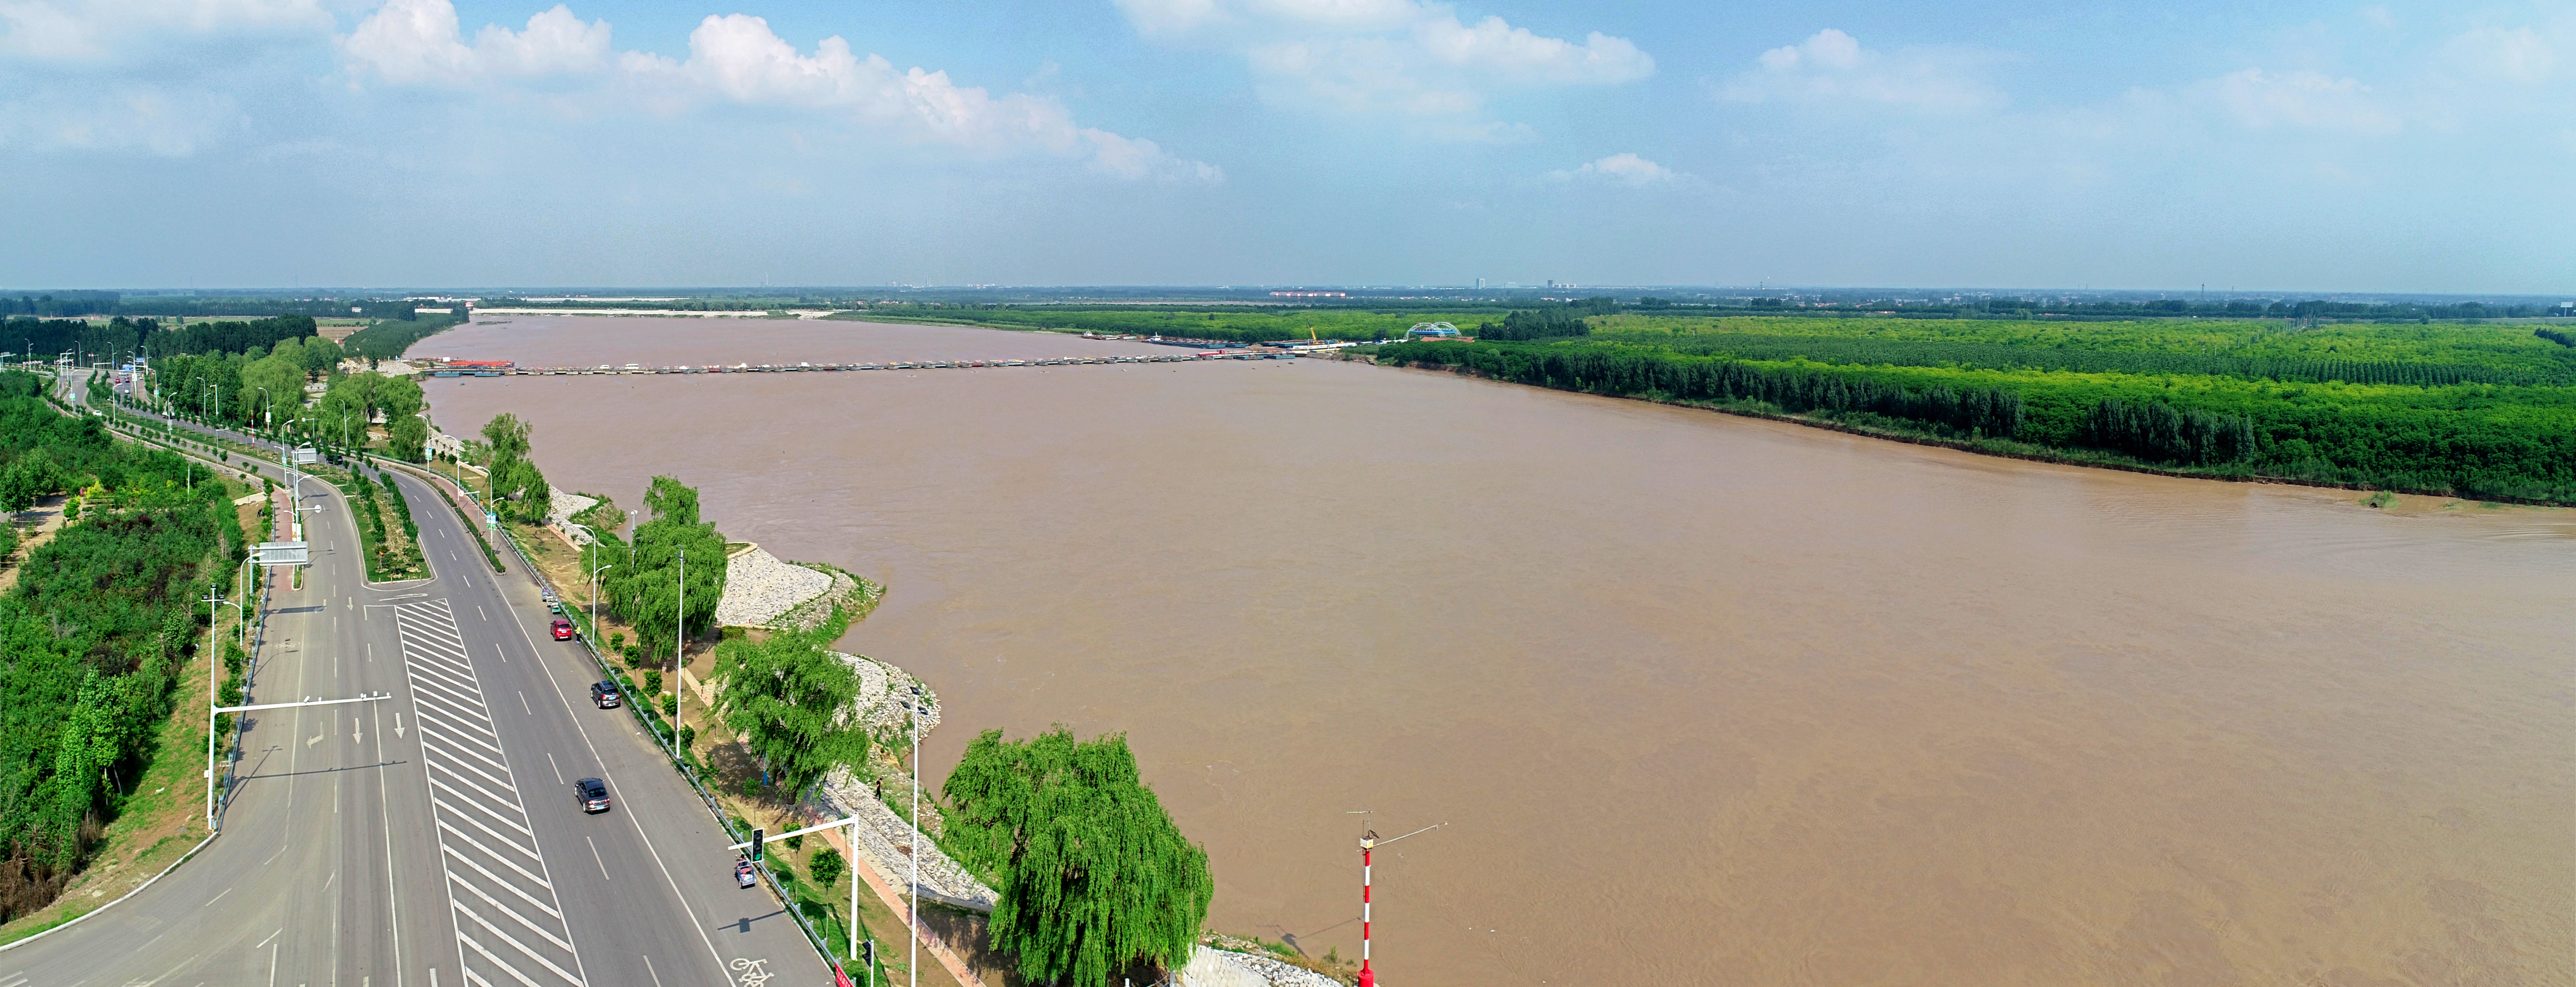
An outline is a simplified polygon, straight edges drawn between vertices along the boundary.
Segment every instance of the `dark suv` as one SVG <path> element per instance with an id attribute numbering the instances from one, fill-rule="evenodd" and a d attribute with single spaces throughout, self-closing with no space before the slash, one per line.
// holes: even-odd
<path id="1" fill-rule="evenodd" d="M 601 681 L 590 685 L 590 695 L 596 706 L 601 709 L 618 708 L 622 703 L 622 697 L 618 687 L 614 681 Z"/>
<path id="2" fill-rule="evenodd" d="M 610 797 L 603 780 L 598 778 L 583 778 L 573 784 L 577 800 L 587 814 L 608 811 L 611 806 Z"/>

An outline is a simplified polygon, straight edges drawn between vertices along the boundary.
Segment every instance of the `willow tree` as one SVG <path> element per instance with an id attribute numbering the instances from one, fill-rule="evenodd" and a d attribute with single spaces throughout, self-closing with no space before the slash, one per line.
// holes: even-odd
<path id="1" fill-rule="evenodd" d="M 652 519 L 636 528 L 627 559 L 608 559 L 620 568 L 603 573 L 603 588 L 611 609 L 633 626 L 645 657 L 657 663 L 672 652 L 678 634 L 701 635 L 711 625 L 727 576 L 726 542 L 713 525 L 700 520 L 697 492 L 670 476 L 655 476 L 644 498 Z"/>
<path id="2" fill-rule="evenodd" d="M 946 845 L 995 882 L 999 896 L 989 929 L 995 945 L 1014 956 L 1021 975 L 1031 982 L 1106 985 L 1139 962 L 1175 970 L 1187 962 L 1214 893 L 1204 848 L 1185 840 L 1140 776 L 1122 733 L 1080 742 L 1062 725 L 1025 741 L 1005 741 L 1000 730 L 989 730 L 973 741 L 942 790 L 953 809 L 946 816 Z"/>
<path id="3" fill-rule="evenodd" d="M 723 683 L 718 712 L 768 768 L 771 782 L 794 797 L 836 765 L 863 765 L 869 749 L 869 736 L 848 712 L 861 689 L 857 672 L 826 648 L 830 639 L 812 632 L 781 633 L 759 642 L 736 638 L 719 645 L 715 654 L 716 673 Z"/>
<path id="4" fill-rule="evenodd" d="M 550 508 L 550 486 L 530 458 L 532 425 L 507 412 L 495 416 L 481 430 L 493 450 L 487 478 L 488 491 L 495 508 L 515 520 L 527 523 L 543 522 Z"/>

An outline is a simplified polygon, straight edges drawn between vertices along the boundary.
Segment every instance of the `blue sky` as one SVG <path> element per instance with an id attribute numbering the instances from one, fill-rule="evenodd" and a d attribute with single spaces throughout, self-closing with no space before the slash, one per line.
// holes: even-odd
<path id="1" fill-rule="evenodd" d="M 9 287 L 466 285 L 1503 283 L 2065 286 L 2532 293 L 2576 291 L 2576 3 L 2306 4 L 1427 2 L 1420 0 L 1083 0 L 926 5 L 794 0 L 389 0 L 0 0 L 0 186 L 9 189 L 0 281 Z"/>

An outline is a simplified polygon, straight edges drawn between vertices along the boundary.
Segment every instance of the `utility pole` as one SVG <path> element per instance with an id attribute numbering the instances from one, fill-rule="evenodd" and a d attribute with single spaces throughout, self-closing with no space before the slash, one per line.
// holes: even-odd
<path id="1" fill-rule="evenodd" d="M 1422 828 L 1398 837 L 1380 841 L 1373 829 L 1367 828 L 1364 821 L 1363 835 L 1360 841 L 1363 859 L 1362 963 L 1356 987 L 1376 987 L 1370 954 L 1372 923 L 1372 880 L 1373 852 L 1375 848 L 1446 825 L 1442 823 Z M 1358 813 L 1366 815 L 1365 809 Z"/>

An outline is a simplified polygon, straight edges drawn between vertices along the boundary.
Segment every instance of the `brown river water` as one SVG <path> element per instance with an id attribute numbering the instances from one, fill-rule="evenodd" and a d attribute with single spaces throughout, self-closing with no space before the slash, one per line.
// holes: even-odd
<path id="1" fill-rule="evenodd" d="M 2182 480 L 1994 459 L 1701 412 L 1365 365 L 1298 361 L 745 376 L 513 378 L 429 382 L 437 422 L 466 435 L 501 410 L 533 420 L 536 457 L 553 482 L 638 506 L 647 477 L 670 472 L 701 488 L 708 518 L 786 558 L 829 561 L 891 584 L 890 598 L 844 645 L 911 668 L 942 691 L 947 727 L 924 744 L 932 784 L 978 729 L 1122 731 L 1182 830 L 1206 844 L 1218 885 L 1210 926 L 1356 954 L 1361 809 L 1384 836 L 1446 822 L 1381 853 L 1376 870 L 1376 965 L 1396 987 L 1484 984 L 2564 984 L 2576 981 L 2576 513 L 2414 499 L 2374 512 L 2346 492 Z M 1034 357 L 1159 349 L 1036 334 L 862 323 L 513 317 L 432 337 L 414 352 L 559 364 Z"/>

